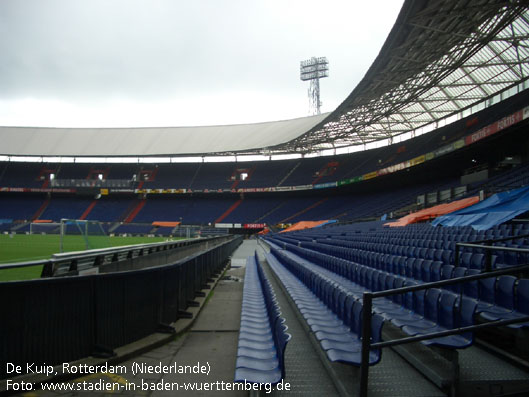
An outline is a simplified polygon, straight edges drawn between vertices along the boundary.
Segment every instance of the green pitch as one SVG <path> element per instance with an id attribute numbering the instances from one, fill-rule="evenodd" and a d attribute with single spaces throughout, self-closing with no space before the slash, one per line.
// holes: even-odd
<path id="1" fill-rule="evenodd" d="M 60 236 L 52 234 L 47 235 L 35 234 L 30 235 L 22 234 L 12 235 L 14 236 L 0 234 L 0 264 L 38 260 L 50 258 L 54 254 L 60 252 Z M 161 237 L 126 237 L 90 236 L 89 240 L 92 248 L 103 248 L 137 244 L 158 242 L 167 240 L 167 238 Z M 35 266 L 25 268 L 0 270 L 0 281 L 19 280 L 36 278 L 40 277 L 42 266 Z M 85 250 L 85 242 L 82 236 L 70 235 L 72 236 L 65 236 L 64 242 L 64 251 L 67 252 Z"/>

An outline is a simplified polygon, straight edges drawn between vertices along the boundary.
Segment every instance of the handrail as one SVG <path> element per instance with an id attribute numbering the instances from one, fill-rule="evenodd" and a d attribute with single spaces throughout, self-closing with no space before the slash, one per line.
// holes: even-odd
<path id="1" fill-rule="evenodd" d="M 456 278 L 432 282 L 424 283 L 416 285 L 381 291 L 363 293 L 362 334 L 362 344 L 360 374 L 359 395 L 362 397 L 367 397 L 368 376 L 369 372 L 369 352 L 371 348 L 380 348 L 408 343 L 467 332 L 472 330 L 495 326 L 529 321 L 529 316 L 522 317 L 517 319 L 492 321 L 487 323 L 427 334 L 416 336 L 375 343 L 371 344 L 371 332 L 372 300 L 378 298 L 409 292 L 420 290 L 464 283 L 470 281 L 498 276 L 506 274 L 522 272 L 529 269 L 529 264 L 519 266 L 506 268 L 504 269 Z"/>
<path id="2" fill-rule="evenodd" d="M 455 266 L 458 267 L 460 260 L 460 247 L 478 248 L 486 250 L 485 263 L 485 271 L 489 273 L 492 269 L 492 250 L 499 251 L 514 252 L 518 252 L 529 253 L 529 249 L 525 248 L 511 247 L 506 247 L 490 245 L 484 245 L 483 243 L 491 244 L 493 243 L 516 239 L 521 238 L 529 237 L 529 233 L 528 235 L 510 236 L 505 238 L 495 239 L 490 239 L 478 241 L 470 242 L 460 242 L 456 243 L 455 252 Z"/>
<path id="3" fill-rule="evenodd" d="M 379 348 L 390 347 L 424 340 L 433 339 L 439 337 L 449 336 L 490 327 L 497 326 L 507 325 L 522 322 L 529 322 L 529 315 L 514 319 L 500 320 L 496 320 L 481 324 L 477 324 L 472 326 L 460 327 L 448 330 L 408 337 L 370 344 L 370 348 Z"/>
<path id="4" fill-rule="evenodd" d="M 114 355 L 115 349 L 156 333 L 175 333 L 173 322 L 193 316 L 188 307 L 197 305 L 195 298 L 206 295 L 205 291 L 226 265 L 230 256 L 242 241 L 242 237 L 234 235 L 219 244 L 212 244 L 207 248 L 176 260 L 152 267 L 76 277 L 72 276 L 16 281 L 0 282 L 0 291 L 13 299 L 0 301 L 0 313 L 7 313 L 2 320 L 2 340 L 0 346 L 3 361 L 24 365 L 28 356 L 37 362 L 55 365 L 88 357 L 110 357 Z M 5 378 L 12 376 L 0 365 L 0 395 L 5 387 Z M 32 337 L 27 339 L 21 329 L 32 329 Z M 9 315 L 23 311 L 25 316 Z"/>
<path id="5" fill-rule="evenodd" d="M 58 264 L 68 262 L 92 261 L 96 263 L 98 257 L 105 255 L 112 255 L 140 250 L 176 245 L 180 246 L 183 244 L 207 242 L 219 239 L 226 238 L 226 234 L 222 236 L 217 236 L 195 239 L 177 240 L 164 242 L 146 243 L 141 244 L 97 249 L 56 254 L 51 259 L 46 259 L 14 263 L 0 264 L 0 271 L 6 269 L 27 267 L 40 265 L 44 266 L 43 271 L 43 276 L 48 277 L 52 275 L 46 268 L 52 269 L 54 264 Z"/>
<path id="6" fill-rule="evenodd" d="M 43 260 L 38 260 L 22 262 L 16 262 L 12 263 L 0 264 L 0 271 L 5 269 L 16 268 L 29 267 L 31 266 L 44 265 L 50 262 L 52 260 L 48 259 L 41 259 Z"/>
<path id="7" fill-rule="evenodd" d="M 495 242 L 500 242 L 517 239 L 522 238 L 528 238 L 529 236 L 529 234 L 525 234 L 523 235 L 509 236 L 496 239 L 487 239 L 479 240 L 471 242 L 477 244 Z"/>

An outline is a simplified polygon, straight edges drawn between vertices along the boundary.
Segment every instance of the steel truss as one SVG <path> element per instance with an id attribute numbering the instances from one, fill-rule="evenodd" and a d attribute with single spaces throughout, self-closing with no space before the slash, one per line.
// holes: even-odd
<path id="1" fill-rule="evenodd" d="M 424 1 L 408 0 L 404 4 L 398 18 L 379 55 L 364 78 L 344 102 L 321 123 L 298 138 L 285 144 L 252 152 L 257 154 L 307 153 L 365 144 L 385 139 L 392 141 L 394 137 L 404 133 L 411 133 L 427 126 L 435 128 L 439 121 L 458 114 L 513 88 L 527 88 L 525 83 L 529 76 L 529 0 L 500 1 L 496 0 L 462 0 Z"/>

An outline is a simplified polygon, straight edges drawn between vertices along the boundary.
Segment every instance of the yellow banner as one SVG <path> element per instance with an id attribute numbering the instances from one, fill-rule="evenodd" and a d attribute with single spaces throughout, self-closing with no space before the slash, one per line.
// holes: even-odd
<path id="1" fill-rule="evenodd" d="M 362 178 L 364 180 L 366 180 L 374 178 L 377 176 L 377 172 L 375 170 L 374 172 L 368 173 L 363 175 Z"/>

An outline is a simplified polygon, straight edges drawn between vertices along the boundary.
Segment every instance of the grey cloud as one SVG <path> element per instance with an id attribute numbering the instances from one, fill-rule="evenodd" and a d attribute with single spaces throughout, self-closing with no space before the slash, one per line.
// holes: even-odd
<path id="1" fill-rule="evenodd" d="M 327 56 L 345 51 L 353 51 L 353 47 L 343 48 L 344 40 L 355 41 L 351 38 L 325 34 L 325 30 L 304 13 L 301 1 L 198 0 L 194 1 L 148 0 L 1 0 L 0 6 L 0 99 L 31 97 L 90 102 L 111 97 L 154 99 L 179 97 L 186 94 L 207 96 L 208 92 L 246 89 L 276 92 L 285 95 L 304 94 L 305 88 L 298 78 L 299 61 L 310 56 Z M 343 99 L 353 87 L 344 82 L 329 84 L 328 95 L 339 96 Z M 326 3 L 328 15 L 355 2 L 334 0 Z M 333 21 L 323 20 L 321 26 L 332 26 Z M 332 77 L 333 64 L 341 61 L 330 57 Z"/>

